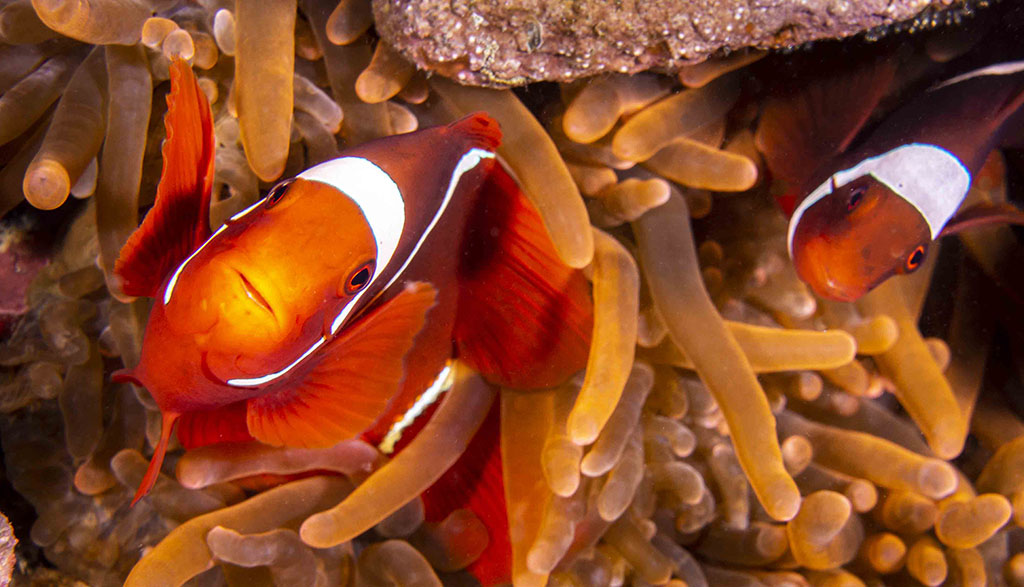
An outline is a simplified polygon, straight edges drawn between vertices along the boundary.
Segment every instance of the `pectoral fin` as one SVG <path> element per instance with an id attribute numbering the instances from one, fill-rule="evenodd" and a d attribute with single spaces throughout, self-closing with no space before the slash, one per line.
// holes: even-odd
<path id="1" fill-rule="evenodd" d="M 263 443 L 278 446 L 325 447 L 356 436 L 371 426 L 384 411 L 399 388 L 404 376 L 404 363 L 416 335 L 423 327 L 427 313 L 435 303 L 436 289 L 427 283 L 418 282 L 408 285 L 405 290 L 364 316 L 314 355 L 310 366 L 299 366 L 299 373 L 268 394 L 246 401 L 246 420 L 249 433 Z"/>
<path id="2" fill-rule="evenodd" d="M 957 212 L 949 221 L 941 231 L 940 236 L 946 236 L 956 234 L 964 230 L 995 224 L 1007 224 L 1024 225 L 1024 212 L 1011 204 L 1005 203 L 984 202 L 972 205 Z"/>
<path id="3" fill-rule="evenodd" d="M 210 107 L 188 64 L 181 59 L 171 64 L 171 90 L 167 97 L 168 109 L 165 119 L 167 137 L 163 145 L 163 169 L 154 204 L 139 229 L 134 232 L 122 249 L 114 270 L 121 280 L 124 293 L 133 296 L 155 296 L 166 277 L 210 236 L 209 211 L 213 179 L 215 146 L 212 118 Z"/>

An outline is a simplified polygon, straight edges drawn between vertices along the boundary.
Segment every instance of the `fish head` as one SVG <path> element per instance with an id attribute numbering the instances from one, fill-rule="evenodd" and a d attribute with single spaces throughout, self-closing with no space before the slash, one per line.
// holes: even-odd
<path id="1" fill-rule="evenodd" d="M 913 205 L 886 185 L 868 173 L 836 188 L 792 219 L 795 224 L 791 238 L 791 251 L 798 275 L 820 296 L 840 301 L 853 302 L 893 275 L 914 272 L 923 261 L 931 239 L 929 227 L 925 219 Z"/>
<path id="2" fill-rule="evenodd" d="M 287 362 L 322 336 L 325 311 L 350 303 L 371 280 L 375 272 L 376 246 L 374 237 L 358 206 L 333 186 L 298 178 L 280 183 L 261 201 L 233 217 L 176 270 L 159 298 L 169 326 L 178 336 L 191 335 L 201 351 L 219 357 L 217 365 L 236 365 L 242 373 L 272 369 L 275 362 Z M 218 377 L 237 375 L 232 369 L 218 369 Z"/>

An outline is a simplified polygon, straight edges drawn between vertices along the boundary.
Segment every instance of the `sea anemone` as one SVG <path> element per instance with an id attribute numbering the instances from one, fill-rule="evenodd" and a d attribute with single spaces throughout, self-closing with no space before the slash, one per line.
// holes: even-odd
<path id="1" fill-rule="evenodd" d="M 817 299 L 798 278 L 785 251 L 785 219 L 771 200 L 773 186 L 755 138 L 760 106 L 787 78 L 790 63 L 836 49 L 825 47 L 782 56 L 753 51 L 722 56 L 675 73 L 614 74 L 514 91 L 468 87 L 419 69 L 375 34 L 368 1 L 180 2 L 13 0 L 0 9 L 0 206 L 8 234 L 38 234 L 49 216 L 63 219 L 45 265 L 26 287 L 27 305 L 0 336 L 0 432 L 8 490 L 0 506 L 13 520 L 24 575 L 35 581 L 81 580 L 93 585 L 418 585 L 471 584 L 473 567 L 493 535 L 467 509 L 427 521 L 420 497 L 481 427 L 500 425 L 511 556 L 510 580 L 517 585 L 739 585 L 1024 584 L 1024 423 L 1001 394 L 1020 379 L 1020 244 L 1007 226 L 965 233 L 913 275 L 889 281 L 854 305 Z M 500 122 L 505 138 L 499 152 L 537 208 L 562 261 L 587 273 L 594 295 L 594 331 L 586 371 L 559 388 L 536 392 L 490 388 L 457 363 L 455 381 L 422 434 L 394 458 L 360 439 L 311 450 L 225 442 L 186 451 L 175 445 L 150 496 L 128 507 L 159 434 L 160 414 L 146 390 L 109 380 L 113 369 L 137 364 L 149 304 L 124 295 L 112 269 L 118 253 L 151 202 L 159 172 L 169 62 L 176 56 L 190 61 L 213 108 L 217 146 L 212 225 L 253 203 L 270 184 L 360 143 L 485 110 Z M 897 38 L 895 43 L 843 45 L 843 55 L 882 54 L 899 43 L 906 88 L 979 40 L 980 33 L 957 29 Z M 1006 201 L 1008 162 L 996 152 L 971 190 L 975 200 Z M 2 237 L 0 260 L 21 250 Z M 999 330 L 996 310 L 1011 326 Z"/>

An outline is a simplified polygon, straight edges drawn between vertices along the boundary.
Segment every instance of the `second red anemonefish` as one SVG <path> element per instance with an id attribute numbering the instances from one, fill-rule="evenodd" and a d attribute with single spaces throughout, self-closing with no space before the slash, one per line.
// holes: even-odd
<path id="1" fill-rule="evenodd" d="M 971 226 L 992 222 L 1021 222 L 1021 213 L 1011 207 L 994 206 L 960 210 L 972 181 L 991 150 L 1021 131 L 1024 96 L 1024 62 L 1005 62 L 966 73 L 936 85 L 891 114 L 863 138 L 857 133 L 889 86 L 895 71 L 894 63 L 879 61 L 852 73 L 812 81 L 793 95 L 767 101 L 756 138 L 771 170 L 800 193 L 790 219 L 787 244 L 799 276 L 820 296 L 841 301 L 854 301 L 891 276 L 912 272 L 923 262 L 931 241 Z"/>
<path id="2" fill-rule="evenodd" d="M 496 121 L 478 113 L 451 124 L 363 144 L 278 184 L 261 200 L 237 214 L 211 234 L 208 224 L 214 154 L 212 113 L 187 64 L 179 60 L 172 65 L 163 170 L 154 207 L 124 247 L 115 269 L 127 295 L 155 297 L 138 366 L 115 373 L 115 379 L 140 384 L 149 390 L 163 414 L 161 437 L 135 501 L 155 483 L 174 425 L 185 447 L 254 439 L 270 445 L 321 447 L 359 436 L 380 440 L 432 383 L 443 378 L 448 361 L 457 356 L 493 383 L 521 389 L 552 387 L 585 366 L 592 326 L 592 301 L 585 277 L 559 260 L 539 216 L 493 154 L 502 137 Z M 481 431 L 461 465 L 487 463 L 481 486 L 463 484 L 459 492 L 441 491 L 443 503 L 427 507 L 433 517 L 460 507 L 502 499 L 496 430 Z M 500 566 L 490 579 L 501 580 Z"/>

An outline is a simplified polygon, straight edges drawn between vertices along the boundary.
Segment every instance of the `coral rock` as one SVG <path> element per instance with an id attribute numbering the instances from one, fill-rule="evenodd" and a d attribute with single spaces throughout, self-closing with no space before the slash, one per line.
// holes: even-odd
<path id="1" fill-rule="evenodd" d="M 16 559 L 14 550 L 17 543 L 13 530 L 7 518 L 2 514 L 0 514 L 0 585 L 8 585 L 11 579 L 12 573 L 16 564 Z"/>
<path id="2" fill-rule="evenodd" d="M 654 68 L 670 70 L 703 61 L 714 54 L 749 47 L 772 49 L 793 47 L 814 40 L 846 37 L 915 19 L 914 25 L 932 25 L 944 21 L 947 15 L 954 19 L 977 3 L 969 1 L 933 0 L 724 0 L 717 2 L 590 0 L 504 0 L 500 2 L 451 2 L 447 0 L 427 0 L 411 3 L 400 0 L 373 0 L 373 10 L 378 31 L 387 42 L 423 69 L 433 70 L 467 84 L 500 87 L 539 81 L 567 81 L 604 72 L 634 73 Z"/>

